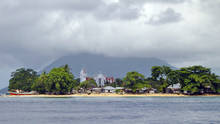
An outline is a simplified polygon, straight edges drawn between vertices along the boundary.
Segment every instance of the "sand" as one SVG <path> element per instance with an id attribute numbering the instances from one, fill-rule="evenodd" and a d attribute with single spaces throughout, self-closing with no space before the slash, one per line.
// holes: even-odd
<path id="1" fill-rule="evenodd" d="M 162 93 L 148 94 L 150 93 L 146 94 L 125 94 L 121 95 L 123 94 L 109 93 L 101 93 L 99 94 L 80 94 L 64 95 L 44 95 L 46 94 L 36 95 L 10 95 L 0 96 L 3 97 L 31 97 L 48 98 L 63 98 L 80 97 L 186 97 L 191 95 L 177 94 L 170 94 Z M 203 95 L 196 95 L 199 96 L 220 96 L 220 95 L 210 94 L 207 94 Z"/>

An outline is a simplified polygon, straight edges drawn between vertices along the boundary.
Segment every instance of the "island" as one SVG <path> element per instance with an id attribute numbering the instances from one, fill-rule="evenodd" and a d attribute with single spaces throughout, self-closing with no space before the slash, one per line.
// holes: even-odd
<path id="1" fill-rule="evenodd" d="M 98 74 L 95 76 L 88 76 L 86 70 L 84 69 L 81 70 L 79 78 L 75 78 L 70 69 L 68 65 L 65 65 L 60 67 L 51 69 L 48 73 L 44 72 L 39 75 L 35 70 L 22 68 L 18 69 L 14 72 L 12 72 L 11 77 L 9 81 L 9 92 L 3 96 L 12 97 L 78 97 L 101 97 L 105 96 L 116 97 L 122 97 L 145 96 L 188 96 L 195 95 L 214 96 L 218 96 L 220 92 L 220 81 L 219 76 L 211 72 L 211 69 L 199 65 L 187 67 L 185 67 L 178 69 L 173 69 L 167 66 L 153 66 L 151 70 L 151 77 L 145 77 L 144 75 L 134 71 L 128 72 L 123 78 L 119 78 L 109 77 L 103 74 Z"/>

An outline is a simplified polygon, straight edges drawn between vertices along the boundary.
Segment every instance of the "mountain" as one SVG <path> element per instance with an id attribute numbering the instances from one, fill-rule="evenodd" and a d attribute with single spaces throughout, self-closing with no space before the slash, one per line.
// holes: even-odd
<path id="1" fill-rule="evenodd" d="M 6 94 L 8 91 L 8 87 L 7 87 L 5 88 L 4 88 L 0 90 L 0 94 Z"/>
<path id="2" fill-rule="evenodd" d="M 74 77 L 79 77 L 80 70 L 84 68 L 89 76 L 93 76 L 99 73 L 103 73 L 107 76 L 112 76 L 116 78 L 118 77 L 121 78 L 125 76 L 127 72 L 132 71 L 136 71 L 145 75 L 146 76 L 150 76 L 151 72 L 151 67 L 154 66 L 160 66 L 165 65 L 174 68 L 173 66 L 162 60 L 155 58 L 137 58 L 131 57 L 127 58 L 109 57 L 103 55 L 83 54 L 79 54 L 75 55 L 70 55 L 62 57 L 58 59 L 43 69 L 41 72 L 45 71 L 48 72 L 53 68 L 55 67 L 59 67 L 64 65 L 67 64 L 70 66 L 72 73 L 76 76 Z"/>

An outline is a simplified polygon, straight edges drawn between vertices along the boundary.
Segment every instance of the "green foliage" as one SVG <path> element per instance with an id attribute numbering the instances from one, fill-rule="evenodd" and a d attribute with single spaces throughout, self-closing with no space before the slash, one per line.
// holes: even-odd
<path id="1" fill-rule="evenodd" d="M 41 94 L 44 94 L 46 91 L 46 86 L 48 78 L 47 74 L 44 72 L 40 75 L 39 79 L 38 77 L 37 79 L 33 84 L 31 88 L 32 90 L 37 91 Z"/>
<path id="2" fill-rule="evenodd" d="M 152 74 L 151 72 L 152 79 L 157 80 L 158 80 L 159 76 L 161 75 L 162 71 L 160 66 L 153 66 L 151 70 Z"/>
<path id="3" fill-rule="evenodd" d="M 116 87 L 123 87 L 124 86 L 123 81 L 122 79 L 118 78 L 116 78 L 115 81 Z"/>
<path id="4" fill-rule="evenodd" d="M 213 92 L 211 93 L 216 93 L 218 90 L 219 89 L 217 81 L 217 76 L 214 74 L 212 74 L 210 69 L 205 67 L 199 66 L 194 66 L 190 67 L 182 68 L 179 70 L 180 79 L 180 81 L 182 88 L 182 90 L 190 92 L 192 94 L 208 93 Z"/>
<path id="5" fill-rule="evenodd" d="M 64 67 L 57 68 L 53 68 L 48 74 L 48 78 L 47 81 L 48 83 L 46 85 L 46 91 L 49 92 L 55 93 L 58 94 L 65 94 L 71 92 L 73 88 L 76 84 L 76 81 L 74 80 L 74 76 L 70 71 L 69 67 L 68 66 L 64 66 Z"/>
<path id="6" fill-rule="evenodd" d="M 159 90 L 161 92 L 166 92 L 166 88 L 171 84 L 172 84 L 171 82 L 173 75 L 176 72 L 172 72 L 172 69 L 170 67 L 166 66 L 153 66 L 151 70 L 152 71 L 151 76 L 152 74 L 152 79 L 157 83 L 161 85 L 158 88 L 157 86 L 157 90 Z"/>
<path id="7" fill-rule="evenodd" d="M 172 70 L 170 67 L 166 66 L 153 66 L 151 70 L 152 71 L 151 75 L 154 80 L 164 80 L 166 77 Z"/>
<path id="8" fill-rule="evenodd" d="M 124 83 L 125 81 L 125 88 L 131 89 L 133 92 L 137 92 L 135 91 L 140 90 L 145 87 L 150 88 L 151 88 L 151 87 L 147 81 L 145 81 L 145 79 L 143 75 L 137 72 L 128 72 L 126 76 L 123 80 Z"/>
<path id="9" fill-rule="evenodd" d="M 117 94 L 121 93 L 121 90 L 120 89 L 116 89 L 115 91 Z"/>
<path id="10" fill-rule="evenodd" d="M 90 79 L 92 80 L 87 80 L 81 83 L 80 82 L 80 86 L 79 84 L 80 88 L 87 89 L 89 89 L 97 87 L 97 85 L 95 81 L 96 80 Z"/>
<path id="11" fill-rule="evenodd" d="M 11 79 L 9 81 L 9 90 L 15 90 L 17 89 L 25 91 L 31 91 L 31 87 L 33 83 L 34 83 L 38 76 L 37 77 L 37 72 L 32 69 L 29 69 L 22 68 L 18 69 L 14 72 L 12 72 L 11 77 Z"/>
<path id="12" fill-rule="evenodd" d="M 124 87 L 128 89 L 131 89 L 134 93 L 138 90 L 140 90 L 145 87 L 150 89 L 151 87 L 156 89 L 160 92 L 165 92 L 167 87 L 174 84 L 180 83 L 181 89 L 182 91 L 186 91 L 191 94 L 212 93 L 220 93 L 220 80 L 218 76 L 213 73 L 211 73 L 211 69 L 201 66 L 193 66 L 189 67 L 181 68 L 177 70 L 173 70 L 169 67 L 165 66 L 153 66 L 151 70 L 152 71 L 151 76 L 153 77 L 147 79 L 141 74 L 137 72 L 128 72 L 126 76 L 122 79 L 117 78 L 114 83 L 108 84 L 114 87 Z M 68 65 L 65 66 L 57 68 L 53 68 L 48 74 L 44 72 L 38 77 L 37 72 L 32 69 L 28 69 L 22 68 L 18 69 L 14 72 L 12 72 L 10 81 L 9 82 L 9 90 L 15 90 L 17 89 L 25 91 L 30 91 L 32 90 L 37 91 L 42 94 L 46 93 L 59 94 L 65 94 L 70 93 L 74 89 L 84 88 L 85 90 L 93 88 L 98 86 L 93 79 L 85 81 L 81 83 L 79 78 L 74 81 L 74 76 L 71 71 Z"/>
<path id="13" fill-rule="evenodd" d="M 40 75 L 40 76 L 32 86 L 32 90 L 38 91 L 40 93 L 44 93 L 61 94 L 65 94 L 70 93 L 73 89 L 73 88 L 77 87 L 77 83 L 74 79 L 74 75 L 71 73 L 69 68 L 68 65 L 65 65 L 65 66 L 57 68 L 53 68 L 47 75 L 45 72 Z"/>
<path id="14" fill-rule="evenodd" d="M 122 79 L 118 78 L 116 78 L 114 82 L 110 84 L 106 84 L 105 86 L 119 87 L 124 87 L 124 83 L 123 83 Z"/>
<path id="15" fill-rule="evenodd" d="M 160 86 L 156 88 L 161 92 L 165 92 L 165 89 L 170 85 L 180 83 L 181 87 L 182 90 L 185 91 L 189 92 L 191 94 L 210 93 L 219 93 L 220 91 L 220 84 L 218 80 L 216 75 L 211 73 L 211 70 L 208 68 L 200 66 L 195 66 L 182 68 L 178 70 L 173 70 L 168 67 L 164 66 L 155 66 L 153 67 L 152 68 L 152 79 Z"/>
<path id="16" fill-rule="evenodd" d="M 216 93 L 220 93 L 220 81 L 219 77 L 216 76 L 217 79 L 216 80 L 213 85 L 214 85 L 216 92 Z"/>

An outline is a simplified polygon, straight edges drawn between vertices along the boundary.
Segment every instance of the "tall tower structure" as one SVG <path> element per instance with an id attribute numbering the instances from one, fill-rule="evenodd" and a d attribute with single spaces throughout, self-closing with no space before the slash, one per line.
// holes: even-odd
<path id="1" fill-rule="evenodd" d="M 86 81 L 87 75 L 87 74 L 85 69 L 82 69 L 80 73 L 80 83 L 84 81 Z"/>

